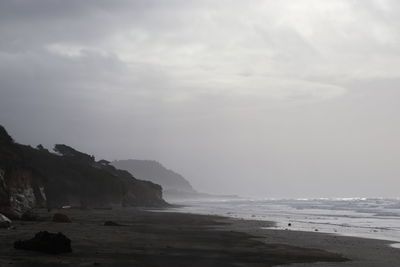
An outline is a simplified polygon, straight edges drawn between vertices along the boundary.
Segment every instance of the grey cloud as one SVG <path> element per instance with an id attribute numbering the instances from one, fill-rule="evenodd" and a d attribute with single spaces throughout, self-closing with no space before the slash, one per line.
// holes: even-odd
<path id="1" fill-rule="evenodd" d="M 167 166 L 183 173 L 201 190 L 219 193 L 237 193 L 270 196 L 314 196 L 317 191 L 324 196 L 382 195 L 393 196 L 397 192 L 383 185 L 393 181 L 400 172 L 397 166 L 399 128 L 396 122 L 399 72 L 398 3 L 394 1 L 316 1 L 311 0 L 291 1 L 196 1 L 0 1 L 0 120 L 20 142 L 35 145 L 42 142 L 47 146 L 62 142 L 108 159 L 143 158 L 160 160 Z"/>

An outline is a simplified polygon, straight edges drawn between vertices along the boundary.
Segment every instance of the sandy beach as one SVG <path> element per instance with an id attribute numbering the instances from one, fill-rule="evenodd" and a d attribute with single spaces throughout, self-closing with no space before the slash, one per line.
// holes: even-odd
<path id="1" fill-rule="evenodd" d="M 70 209 L 61 211 L 72 219 L 72 223 L 56 223 L 51 221 L 51 216 L 55 212 L 39 211 L 40 221 L 14 221 L 15 229 L 1 229 L 0 266 L 170 266 L 276 266 L 290 264 L 290 266 L 399 266 L 400 256 L 397 249 L 387 247 L 389 242 L 345 237 L 340 237 L 317 233 L 267 230 L 260 228 L 270 226 L 270 222 L 236 220 L 222 217 L 176 213 L 146 211 L 135 209 L 101 210 L 80 210 Z M 62 232 L 72 240 L 73 253 L 50 255 L 37 252 L 16 250 L 12 247 L 15 240 L 32 238 L 35 233 L 44 230 L 55 232 Z M 124 226 L 104 226 L 104 221 L 114 221 Z"/>
<path id="2" fill-rule="evenodd" d="M 309 232 L 285 230 L 259 229 L 263 227 L 269 227 L 269 223 L 261 221 L 256 221 L 234 220 L 234 223 L 230 224 L 229 228 L 236 231 L 245 232 L 259 237 L 258 239 L 267 244 L 272 244 L 276 243 L 283 244 L 288 244 L 305 248 L 317 248 L 341 255 L 350 260 L 343 262 L 321 262 L 300 264 L 300 263 L 289 265 L 292 267 L 303 267 L 307 266 L 324 267 L 334 267 L 338 266 L 349 267 L 395 267 L 400 266 L 400 252 L 398 248 L 394 248 L 389 245 L 394 243 L 392 241 L 369 239 L 336 235 L 316 232 Z"/>

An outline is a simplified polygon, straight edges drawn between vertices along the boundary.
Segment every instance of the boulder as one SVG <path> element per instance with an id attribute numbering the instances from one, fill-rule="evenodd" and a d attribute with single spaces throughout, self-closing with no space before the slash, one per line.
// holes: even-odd
<path id="1" fill-rule="evenodd" d="M 46 231 L 42 231 L 37 233 L 32 239 L 21 241 L 17 241 L 13 244 L 15 249 L 26 250 L 38 251 L 51 254 L 55 254 L 72 252 L 71 245 L 71 240 L 61 233 L 50 233 Z"/>
<path id="2" fill-rule="evenodd" d="M 59 213 L 55 213 L 57 214 L 54 214 L 53 218 L 53 222 L 66 223 L 70 223 L 72 222 L 70 218 L 67 215 Z"/>
<path id="3" fill-rule="evenodd" d="M 10 219 L 5 216 L 1 214 L 0 215 L 0 228 L 8 228 L 10 227 L 12 222 L 11 221 Z"/>

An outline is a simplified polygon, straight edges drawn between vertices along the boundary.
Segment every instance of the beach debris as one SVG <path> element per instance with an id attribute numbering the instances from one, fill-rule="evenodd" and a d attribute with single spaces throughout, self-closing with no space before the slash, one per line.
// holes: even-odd
<path id="1" fill-rule="evenodd" d="M 313 231 L 317 232 L 320 230 L 316 229 Z"/>
<path id="2" fill-rule="evenodd" d="M 12 221 L 7 217 L 2 214 L 0 214 L 0 228 L 9 228 L 11 225 Z"/>
<path id="3" fill-rule="evenodd" d="M 122 226 L 122 225 L 113 221 L 106 221 L 104 224 L 104 226 Z"/>
<path id="4" fill-rule="evenodd" d="M 29 250 L 42 252 L 51 254 L 55 254 L 72 252 L 71 245 L 71 240 L 61 233 L 50 233 L 46 231 L 41 231 L 36 234 L 32 239 L 21 241 L 21 240 L 14 242 L 14 248 L 21 250 Z"/>
<path id="5" fill-rule="evenodd" d="M 71 223 L 72 222 L 70 218 L 66 215 L 61 213 L 57 213 L 53 215 L 53 222 L 67 223 Z"/>
<path id="6" fill-rule="evenodd" d="M 290 223 L 288 223 L 288 226 L 291 227 L 293 225 Z"/>

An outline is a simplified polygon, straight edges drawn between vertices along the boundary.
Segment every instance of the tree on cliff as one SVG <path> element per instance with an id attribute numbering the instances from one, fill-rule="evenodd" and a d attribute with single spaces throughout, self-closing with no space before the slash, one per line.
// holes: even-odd
<path id="1" fill-rule="evenodd" d="M 65 157 L 68 157 L 73 158 L 76 160 L 82 161 L 85 162 L 93 162 L 95 161 L 95 157 L 78 151 L 71 147 L 63 144 L 56 144 L 53 150 L 59 154 Z"/>

